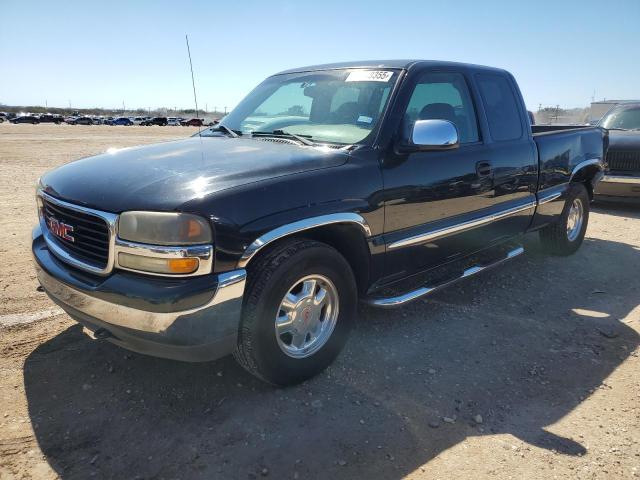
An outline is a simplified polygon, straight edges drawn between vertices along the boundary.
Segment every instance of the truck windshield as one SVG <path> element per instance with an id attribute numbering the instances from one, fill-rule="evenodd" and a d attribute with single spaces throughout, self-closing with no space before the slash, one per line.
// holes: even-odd
<path id="1" fill-rule="evenodd" d="M 221 122 L 224 127 L 243 134 L 286 133 L 306 138 L 316 143 L 352 144 L 364 141 L 377 126 L 385 110 L 392 89 L 399 75 L 398 70 L 341 69 L 287 74 L 272 76 L 259 85 L 232 110 Z"/>
<path id="2" fill-rule="evenodd" d="M 603 128 L 608 129 L 636 130 L 640 130 L 640 106 L 635 106 L 633 107 L 615 108 L 604 116 L 600 123 Z"/>

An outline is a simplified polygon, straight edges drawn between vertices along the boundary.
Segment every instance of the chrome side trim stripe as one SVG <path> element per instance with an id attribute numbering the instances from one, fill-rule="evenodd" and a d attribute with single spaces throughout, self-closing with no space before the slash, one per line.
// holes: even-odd
<path id="1" fill-rule="evenodd" d="M 371 230 L 369 226 L 361 215 L 347 212 L 323 215 L 302 220 L 285 225 L 268 232 L 258 238 L 247 247 L 238 263 L 238 268 L 245 268 L 248 263 L 255 254 L 267 245 L 277 240 L 286 236 L 306 230 L 327 225 L 344 223 L 358 225 L 367 237 L 371 237 Z"/>
<path id="2" fill-rule="evenodd" d="M 412 236 L 392 243 L 388 245 L 388 249 L 390 250 L 428 242 L 440 238 L 482 226 L 487 224 L 504 218 L 532 208 L 537 205 L 535 201 L 530 201 L 525 204 L 507 209 L 502 211 L 464 222 L 448 227 L 441 228 L 424 233 Z"/>
<path id="3" fill-rule="evenodd" d="M 370 298 L 362 300 L 367 304 L 374 307 L 389 308 L 400 307 L 412 301 L 423 297 L 433 293 L 451 285 L 458 281 L 472 276 L 501 264 L 524 253 L 524 247 L 519 247 L 509 252 L 505 257 L 487 265 L 476 265 L 465 270 L 462 275 L 452 280 L 433 286 L 426 286 L 398 296 L 382 298 Z"/>
<path id="4" fill-rule="evenodd" d="M 611 175 L 605 175 L 601 181 L 605 183 L 612 183 L 633 184 L 640 184 L 640 177 L 631 177 Z"/>
<path id="5" fill-rule="evenodd" d="M 538 205 L 542 205 L 550 202 L 558 198 L 562 195 L 562 191 L 558 192 L 554 192 L 550 194 L 542 194 L 538 200 Z"/>

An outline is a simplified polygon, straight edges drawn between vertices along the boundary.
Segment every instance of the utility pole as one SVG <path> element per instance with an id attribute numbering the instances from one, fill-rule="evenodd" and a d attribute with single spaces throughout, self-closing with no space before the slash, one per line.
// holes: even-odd
<path id="1" fill-rule="evenodd" d="M 224 113 L 226 116 L 227 112 L 227 108 L 225 105 L 224 109 Z"/>
<path id="2" fill-rule="evenodd" d="M 125 105 L 124 99 L 122 102 L 123 112 L 123 117 L 124 115 L 126 110 Z"/>

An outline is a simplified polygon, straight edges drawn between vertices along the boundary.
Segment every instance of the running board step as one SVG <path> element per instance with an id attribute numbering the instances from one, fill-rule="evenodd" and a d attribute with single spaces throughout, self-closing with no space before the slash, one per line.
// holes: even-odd
<path id="1" fill-rule="evenodd" d="M 476 265 L 465 270 L 462 275 L 458 277 L 433 286 L 425 286 L 401 295 L 390 297 L 381 298 L 377 297 L 371 297 L 363 299 L 364 303 L 374 307 L 389 308 L 400 307 L 410 302 L 431 294 L 455 283 L 460 280 L 467 278 L 492 268 L 501 264 L 524 253 L 524 247 L 518 247 L 508 252 L 505 257 L 486 265 Z"/>

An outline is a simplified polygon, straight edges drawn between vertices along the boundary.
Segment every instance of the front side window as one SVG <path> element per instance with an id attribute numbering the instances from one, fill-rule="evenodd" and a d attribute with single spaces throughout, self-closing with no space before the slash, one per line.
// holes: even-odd
<path id="1" fill-rule="evenodd" d="M 253 90 L 222 122 L 225 127 L 246 134 L 280 131 L 306 137 L 314 142 L 324 142 L 340 144 L 352 144 L 365 141 L 380 122 L 385 110 L 389 95 L 400 73 L 394 70 L 337 69 L 333 70 L 277 75 L 269 78 Z"/>
<path id="2" fill-rule="evenodd" d="M 447 120 L 453 123 L 457 128 L 461 144 L 479 141 L 476 115 L 466 82 L 463 76 L 457 73 L 445 73 L 435 72 L 424 74 L 418 81 L 408 104 L 403 120 L 404 135 L 406 139 L 410 138 L 413 126 L 417 120 L 437 119 Z"/>

